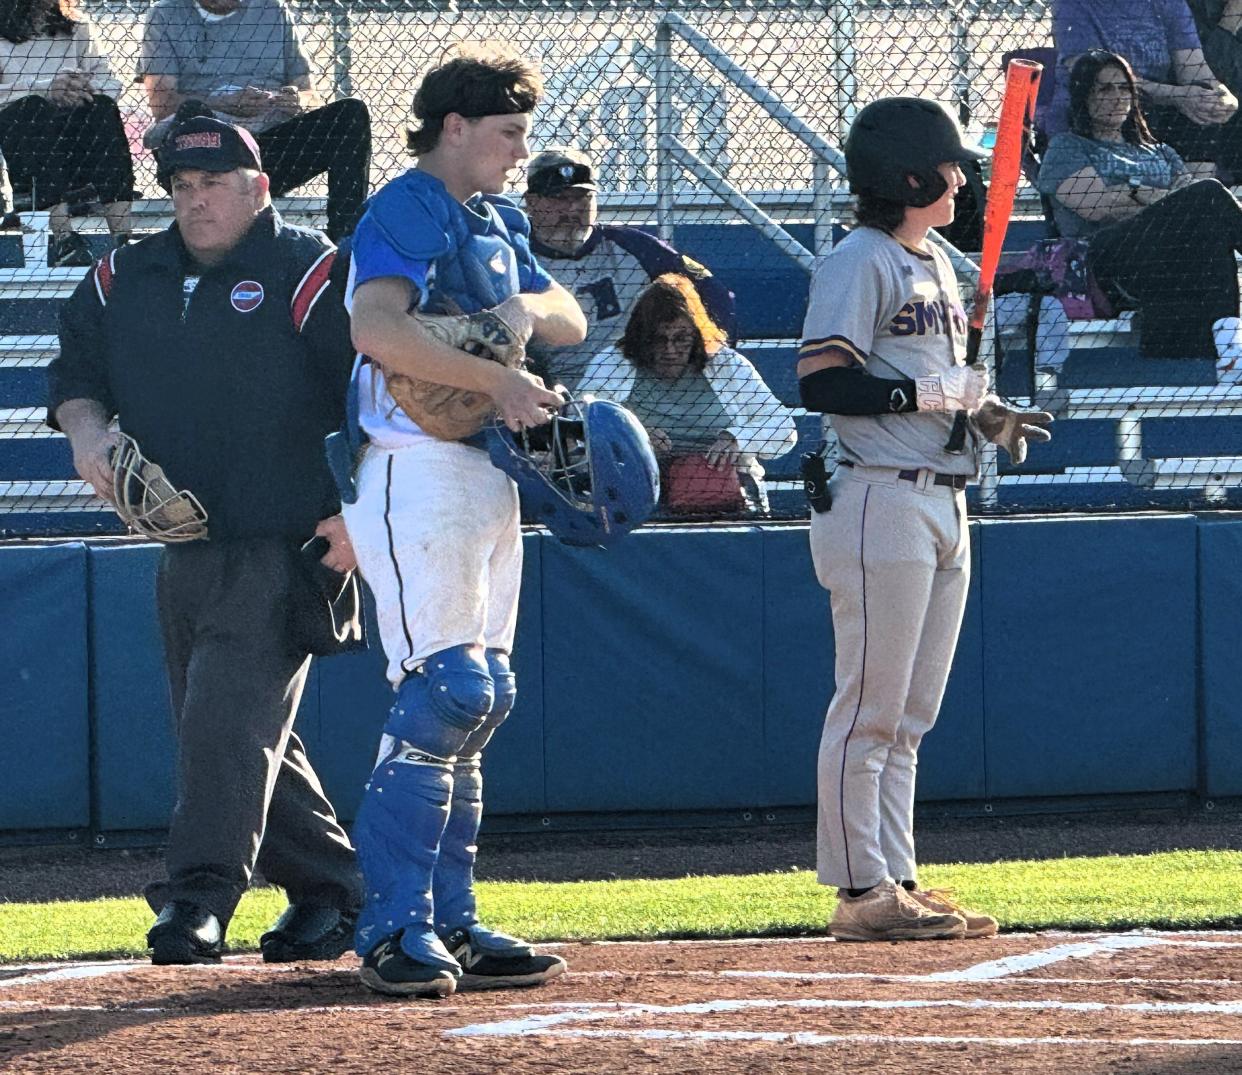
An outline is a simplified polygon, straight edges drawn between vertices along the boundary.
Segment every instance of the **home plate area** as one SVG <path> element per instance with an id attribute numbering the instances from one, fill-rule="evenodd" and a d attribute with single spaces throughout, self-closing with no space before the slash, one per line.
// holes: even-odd
<path id="1" fill-rule="evenodd" d="M 445 1001 L 396 1001 L 371 994 L 355 978 L 356 961 L 269 967 L 252 956 L 231 957 L 218 967 L 158 968 L 132 961 L 0 967 L 0 1072 L 353 1072 L 478 1073 L 618 1072 L 755 1073 L 836 1071 L 851 1065 L 872 1072 L 969 1072 L 984 1075 L 1018 1072 L 1242 1073 L 1242 934 L 1141 932 L 1122 934 L 1014 934 L 989 940 L 849 945 L 818 938 L 557 945 L 571 972 L 540 990 L 459 993 Z"/>

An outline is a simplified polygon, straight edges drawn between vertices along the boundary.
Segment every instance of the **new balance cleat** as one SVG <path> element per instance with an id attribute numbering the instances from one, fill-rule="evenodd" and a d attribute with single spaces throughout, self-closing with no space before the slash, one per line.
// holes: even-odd
<path id="1" fill-rule="evenodd" d="M 366 955 L 359 973 L 363 984 L 375 992 L 393 996 L 445 997 L 452 994 L 457 986 L 457 976 L 444 967 L 419 962 L 401 950 L 399 933 L 385 939 Z"/>
<path id="2" fill-rule="evenodd" d="M 463 973 L 458 984 L 462 990 L 476 990 L 538 986 L 564 973 L 568 969 L 565 960 L 557 956 L 536 953 L 534 947 L 523 941 L 477 926 L 455 928 L 444 937 L 445 946 L 461 965 Z"/>

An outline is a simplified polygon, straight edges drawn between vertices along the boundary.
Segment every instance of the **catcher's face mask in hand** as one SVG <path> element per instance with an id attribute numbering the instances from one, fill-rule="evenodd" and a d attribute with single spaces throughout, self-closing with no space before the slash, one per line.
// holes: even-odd
<path id="1" fill-rule="evenodd" d="M 207 513 L 192 492 L 175 489 L 161 467 L 143 456 L 136 441 L 122 433 L 120 441 L 112 453 L 114 507 L 118 515 L 134 533 L 165 543 L 183 542 L 207 538 Z"/>
<path id="2" fill-rule="evenodd" d="M 549 424 L 515 435 L 498 421 L 486 430 L 491 462 L 515 480 L 526 512 L 546 526 L 566 545 L 607 546 L 648 520 L 659 498 L 659 470 L 645 429 L 629 411 L 614 402 L 586 396 L 580 401 L 569 399 Z"/>

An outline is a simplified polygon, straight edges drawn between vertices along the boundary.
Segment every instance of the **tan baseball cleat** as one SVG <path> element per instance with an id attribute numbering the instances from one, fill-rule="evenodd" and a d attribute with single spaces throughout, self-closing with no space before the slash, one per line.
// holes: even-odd
<path id="1" fill-rule="evenodd" d="M 975 939 L 995 936 L 999 930 L 997 920 L 992 916 L 972 911 L 962 907 L 953 899 L 950 890 L 928 889 L 930 890 L 917 889 L 907 892 L 926 909 L 939 913 L 953 913 L 963 918 L 966 924 L 964 939 Z"/>
<path id="2" fill-rule="evenodd" d="M 930 909 L 893 881 L 885 880 L 859 897 L 851 897 L 843 890 L 839 890 L 838 903 L 829 927 L 832 936 L 839 941 L 889 941 L 959 939 L 966 935 L 966 920 L 957 912 Z"/>

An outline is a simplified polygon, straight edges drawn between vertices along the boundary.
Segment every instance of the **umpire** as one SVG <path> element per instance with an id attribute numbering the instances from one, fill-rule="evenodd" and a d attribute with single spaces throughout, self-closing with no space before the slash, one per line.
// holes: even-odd
<path id="1" fill-rule="evenodd" d="M 328 588 L 317 588 L 325 566 L 344 575 L 356 566 L 322 450 L 323 435 L 340 426 L 353 351 L 331 244 L 318 232 L 286 225 L 272 207 L 257 145 L 247 132 L 211 117 L 191 117 L 172 128 L 158 161 L 160 183 L 172 192 L 175 224 L 96 263 L 61 312 L 59 355 L 50 368 L 49 424 L 69 435 L 76 471 L 103 497 L 112 500 L 113 417 L 178 488 L 195 494 L 207 517 L 207 539 L 167 545 L 158 566 L 156 594 L 178 742 L 177 795 L 166 860 L 168 880 L 148 886 L 146 897 L 158 917 L 146 940 L 157 965 L 218 962 L 226 929 L 256 865 L 267 879 L 285 888 L 291 905 L 260 943 L 267 962 L 335 958 L 350 946 L 361 891 L 354 852 L 292 728 L 313 653 L 357 644 L 357 585 L 344 585 L 347 626 L 334 630 Z"/>

